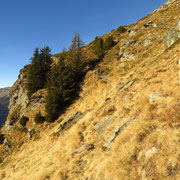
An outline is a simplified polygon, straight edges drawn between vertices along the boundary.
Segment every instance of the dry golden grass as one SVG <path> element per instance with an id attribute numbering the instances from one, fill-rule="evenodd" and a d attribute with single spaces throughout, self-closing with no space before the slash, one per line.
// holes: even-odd
<path id="1" fill-rule="evenodd" d="M 41 131 L 39 135 L 41 138 L 34 139 L 27 141 L 23 134 L 17 131 L 11 132 L 17 142 L 21 138 L 24 143 L 20 148 L 16 147 L 15 151 L 1 164 L 0 171 L 0 179 L 5 180 L 77 180 L 89 179 L 92 180 L 157 180 L 171 179 L 176 180 L 180 179 L 180 117 L 178 73 L 178 61 L 180 58 L 180 44 L 176 44 L 172 49 L 166 50 L 162 41 L 162 36 L 173 26 L 177 24 L 178 18 L 174 19 L 180 15 L 180 4 L 176 5 L 180 1 L 175 1 L 170 5 L 165 5 L 163 9 L 155 12 L 129 27 L 139 29 L 137 36 L 133 37 L 137 39 L 137 44 L 134 48 L 126 49 L 137 52 L 136 58 L 131 62 L 125 62 L 123 67 L 121 62 L 116 59 L 111 51 L 107 56 L 109 60 L 98 65 L 101 67 L 108 64 L 108 79 L 107 83 L 98 78 L 94 71 L 89 71 L 82 85 L 83 90 L 80 94 L 80 98 L 73 103 L 60 118 L 63 118 L 75 111 L 79 111 L 84 113 L 84 117 L 76 124 L 69 129 L 63 132 L 58 136 L 54 136 L 54 132 L 59 126 L 57 122 L 49 126 L 38 127 Z M 137 118 L 117 136 L 110 148 L 103 148 L 103 144 L 112 131 L 132 117 Z M 98 134 L 95 125 L 100 122 L 104 122 L 107 118 L 110 120 L 117 120 L 107 126 L 102 134 Z M 143 46 L 142 42 L 150 35 L 154 37 L 159 35 L 161 38 L 153 39 L 148 48 Z M 152 93 L 161 93 L 164 97 L 153 102 L 149 102 L 149 95 Z M 142 24 L 151 20 L 156 23 L 158 27 L 145 29 Z M 129 88 L 119 93 L 120 88 L 131 80 L 135 81 Z M 75 150 L 85 144 L 89 144 L 88 148 L 79 153 L 75 152 Z M 123 38 L 128 35 L 126 33 L 120 36 L 118 47 L 123 43 Z"/>

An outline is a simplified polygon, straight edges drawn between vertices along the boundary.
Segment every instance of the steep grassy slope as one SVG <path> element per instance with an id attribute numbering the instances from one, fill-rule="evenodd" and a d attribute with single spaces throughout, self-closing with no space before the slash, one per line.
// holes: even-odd
<path id="1" fill-rule="evenodd" d="M 174 26 L 178 24 L 180 13 L 180 0 L 170 1 L 160 8 L 148 16 L 126 28 L 132 31 L 120 34 L 116 30 L 103 36 L 113 35 L 116 39 L 117 45 L 107 53 L 102 62 L 98 65 L 96 69 L 88 72 L 81 86 L 82 90 L 79 99 L 75 101 L 55 123 L 38 127 L 41 131 L 38 135 L 22 144 L 20 148 L 15 150 L 1 165 L 0 170 L 1 179 L 18 180 L 46 180 L 73 179 L 124 180 L 137 180 L 141 179 L 146 180 L 180 179 L 180 148 L 179 144 L 180 140 L 180 111 L 179 76 L 178 78 L 179 67 L 178 62 L 180 58 L 180 45 L 179 41 L 171 47 L 166 49 L 163 42 L 162 37 L 165 34 Z M 150 21 L 154 22 L 147 27 L 143 25 Z M 101 69 L 102 73 L 97 75 L 97 69 Z M 23 134 L 14 134 L 10 132 L 13 136 L 19 136 Z M 78 117 L 73 122 L 73 116 Z"/>

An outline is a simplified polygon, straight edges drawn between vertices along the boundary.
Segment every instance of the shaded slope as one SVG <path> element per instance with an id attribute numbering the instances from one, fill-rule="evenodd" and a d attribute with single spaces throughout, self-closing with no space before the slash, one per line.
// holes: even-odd
<path id="1" fill-rule="evenodd" d="M 10 88 L 2 88 L 4 89 L 0 89 L 0 127 L 2 127 L 5 121 L 8 114 L 8 112 L 9 98 L 10 98 L 9 95 Z"/>

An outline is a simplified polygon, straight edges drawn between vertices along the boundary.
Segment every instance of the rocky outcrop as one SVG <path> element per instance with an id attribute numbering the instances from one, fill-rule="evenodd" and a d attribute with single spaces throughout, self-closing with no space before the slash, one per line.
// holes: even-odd
<path id="1" fill-rule="evenodd" d="M 19 76 L 17 80 L 12 87 L 10 91 L 10 95 L 9 110 L 9 114 L 10 114 L 19 106 L 21 106 L 21 112 L 24 112 L 26 108 L 29 101 L 28 98 L 27 93 L 25 88 L 25 84 L 27 71 L 27 67 L 25 67 L 25 68 L 21 70 Z"/>
<path id="2" fill-rule="evenodd" d="M 122 125 L 117 127 L 109 136 L 105 141 L 104 145 L 102 146 L 105 148 L 110 148 L 112 144 L 116 138 L 124 129 L 125 128 L 131 123 L 135 120 L 137 119 L 134 117 L 130 119 Z"/>
<path id="3" fill-rule="evenodd" d="M 180 39 L 180 20 L 177 26 L 172 28 L 167 34 L 163 36 L 164 43 L 167 48 L 169 48 L 171 46 Z"/>
<path id="4" fill-rule="evenodd" d="M 53 133 L 57 134 L 64 130 L 68 129 L 80 120 L 83 116 L 84 115 L 80 112 L 73 112 L 73 113 L 69 115 L 61 122 L 59 128 Z"/>
<path id="5" fill-rule="evenodd" d="M 7 114 L 8 116 L 8 112 L 9 96 L 9 92 L 10 88 L 2 88 L 4 89 L 0 89 L 0 128 L 1 128 L 6 120 Z"/>
<path id="6" fill-rule="evenodd" d="M 12 87 L 10 91 L 10 92 L 9 113 L 5 124 L 5 128 L 7 131 L 11 130 L 14 125 L 19 119 L 21 117 L 24 115 L 30 118 L 32 120 L 37 112 L 41 112 L 44 116 L 45 112 L 45 102 L 46 90 L 42 89 L 33 94 L 30 102 L 27 93 L 26 86 L 25 88 L 27 74 L 28 68 L 28 66 L 25 66 L 20 72 L 19 76 L 17 80 Z"/>

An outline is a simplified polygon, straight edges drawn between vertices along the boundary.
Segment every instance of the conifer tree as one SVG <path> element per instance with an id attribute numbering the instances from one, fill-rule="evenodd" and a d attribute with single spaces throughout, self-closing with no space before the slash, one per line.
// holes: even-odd
<path id="1" fill-rule="evenodd" d="M 38 90 L 44 88 L 45 88 L 47 80 L 51 66 L 52 61 L 50 52 L 50 48 L 48 46 L 41 49 L 40 51 L 40 53 L 38 48 L 35 49 L 33 58 L 31 58 L 31 62 L 29 67 L 27 79 L 26 87 L 28 91 L 28 97 L 30 98 L 34 92 L 35 93 Z"/>
<path id="2" fill-rule="evenodd" d="M 74 37 L 72 41 L 72 44 L 69 49 L 69 54 L 67 63 L 69 67 L 70 66 L 72 70 L 76 76 L 77 78 L 81 76 L 82 74 L 82 73 L 84 66 L 84 58 L 82 50 L 82 48 L 84 45 L 83 41 L 82 41 L 79 33 L 75 33 Z"/>
<path id="3" fill-rule="evenodd" d="M 57 65 L 54 65 L 54 66 L 51 73 L 50 78 L 48 82 L 48 94 L 46 98 L 46 111 L 47 115 L 46 116 L 46 121 L 49 122 L 53 122 L 54 120 L 58 118 L 61 109 L 62 110 L 72 98 L 72 95 L 75 89 L 76 82 L 74 81 L 73 76 L 74 78 L 71 68 L 65 65 L 65 63 L 64 54 L 62 54 Z"/>
<path id="4" fill-rule="evenodd" d="M 99 58 L 101 58 L 103 54 L 103 39 L 97 36 L 96 37 L 94 41 L 93 48 L 93 50 L 95 55 Z"/>

